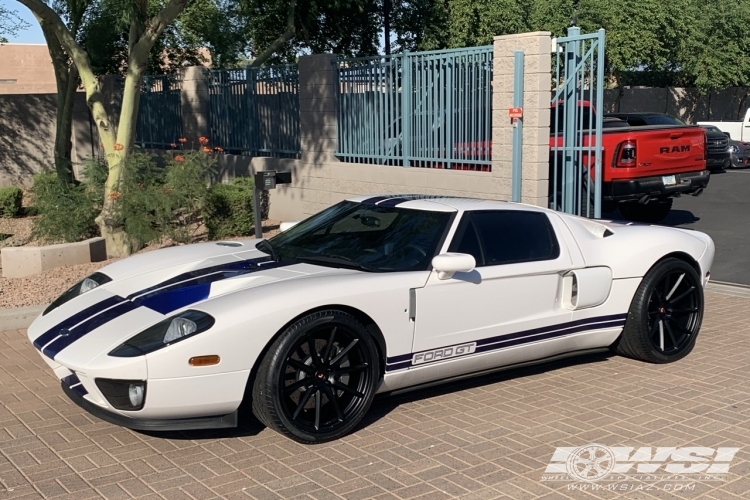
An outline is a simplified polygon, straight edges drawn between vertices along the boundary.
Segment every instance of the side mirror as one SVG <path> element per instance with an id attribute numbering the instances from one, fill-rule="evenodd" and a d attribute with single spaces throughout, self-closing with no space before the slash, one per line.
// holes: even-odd
<path id="1" fill-rule="evenodd" d="M 282 222 L 280 225 L 280 232 L 283 232 L 289 229 L 290 229 L 299 223 L 299 221 L 293 221 L 291 222 Z"/>
<path id="2" fill-rule="evenodd" d="M 476 263 L 475 259 L 472 255 L 460 253 L 445 253 L 435 256 L 432 260 L 432 266 L 438 273 L 439 280 L 446 280 L 452 278 L 454 273 L 459 272 L 470 272 L 476 267 Z"/>
<path id="3" fill-rule="evenodd" d="M 725 135 L 729 138 L 731 138 L 731 134 L 728 132 L 724 132 Z"/>

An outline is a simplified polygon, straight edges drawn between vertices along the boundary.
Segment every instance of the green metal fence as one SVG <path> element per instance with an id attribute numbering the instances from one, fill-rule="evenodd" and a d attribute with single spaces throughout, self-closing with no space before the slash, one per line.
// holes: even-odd
<path id="1" fill-rule="evenodd" d="M 136 144 L 144 149 L 168 149 L 183 135 L 181 104 L 181 77 L 177 74 L 168 74 L 166 75 L 146 75 L 143 80 L 136 128 Z"/>
<path id="2" fill-rule="evenodd" d="M 492 46 L 478 47 L 337 60 L 336 64 L 338 80 L 337 90 L 338 146 L 337 157 L 349 162 L 469 170 L 489 171 L 491 167 L 492 101 Z"/>
<path id="3" fill-rule="evenodd" d="M 299 74 L 297 65 L 281 65 L 233 70 L 215 70 L 210 72 L 208 78 L 210 135 L 211 146 L 221 146 L 227 153 L 255 156 L 297 157 L 300 153 L 299 102 Z"/>

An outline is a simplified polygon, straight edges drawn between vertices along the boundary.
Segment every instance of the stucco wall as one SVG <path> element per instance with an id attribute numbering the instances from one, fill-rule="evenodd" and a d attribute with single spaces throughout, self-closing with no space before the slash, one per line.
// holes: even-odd
<path id="1" fill-rule="evenodd" d="M 12 185 L 21 186 L 31 186 L 33 175 L 42 171 L 46 168 L 54 168 L 54 147 L 57 94 L 13 94 L 0 96 L 0 187 Z M 91 128 L 84 95 L 78 93 L 74 107 L 73 148 L 72 158 L 75 164 L 92 155 Z"/>

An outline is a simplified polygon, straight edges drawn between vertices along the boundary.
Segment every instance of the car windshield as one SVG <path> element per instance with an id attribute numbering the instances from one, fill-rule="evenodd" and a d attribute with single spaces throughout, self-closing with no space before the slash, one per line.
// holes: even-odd
<path id="1" fill-rule="evenodd" d="M 352 268 L 372 272 L 386 272 L 428 270 L 431 262 L 446 234 L 454 212 L 440 212 L 388 207 L 343 201 L 305 220 L 286 231 L 258 244 L 257 248 L 277 260 L 307 262 L 326 266 Z"/>

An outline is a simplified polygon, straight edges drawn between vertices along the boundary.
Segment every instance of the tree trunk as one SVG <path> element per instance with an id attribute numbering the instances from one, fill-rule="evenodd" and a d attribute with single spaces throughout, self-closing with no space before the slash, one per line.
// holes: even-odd
<path id="1" fill-rule="evenodd" d="M 50 54 L 56 79 L 57 94 L 56 115 L 56 131 L 54 149 L 54 158 L 55 170 L 60 180 L 64 183 L 72 183 L 74 179 L 72 167 L 72 144 L 71 140 L 72 132 L 72 121 L 73 101 L 78 84 L 78 73 L 76 67 L 71 62 L 58 43 L 48 43 L 48 50 Z M 42 22 L 41 26 L 46 40 L 57 40 L 56 36 L 47 23 Z"/>
<path id="2" fill-rule="evenodd" d="M 74 182 L 74 178 L 72 162 L 72 146 L 73 110 L 75 97 L 78 84 L 78 73 L 75 66 L 71 65 L 67 80 L 67 88 L 61 100 L 60 92 L 58 95 L 57 112 L 57 125 L 55 141 L 55 169 L 59 178 L 64 182 L 69 183 Z"/>
<path id="3" fill-rule="evenodd" d="M 115 201 L 121 185 L 126 159 L 133 146 L 135 133 L 135 128 L 140 99 L 140 92 L 143 75 L 143 70 L 136 68 L 128 71 L 124 84 L 120 115 L 115 144 L 113 145 L 112 152 L 107 154 L 108 176 L 105 185 L 104 201 L 102 211 L 95 221 L 100 229 L 101 236 L 105 238 L 108 256 L 113 257 L 126 257 L 136 250 L 139 243 L 134 241 L 126 235 L 123 227 L 119 225 L 116 216 L 116 210 Z"/>

